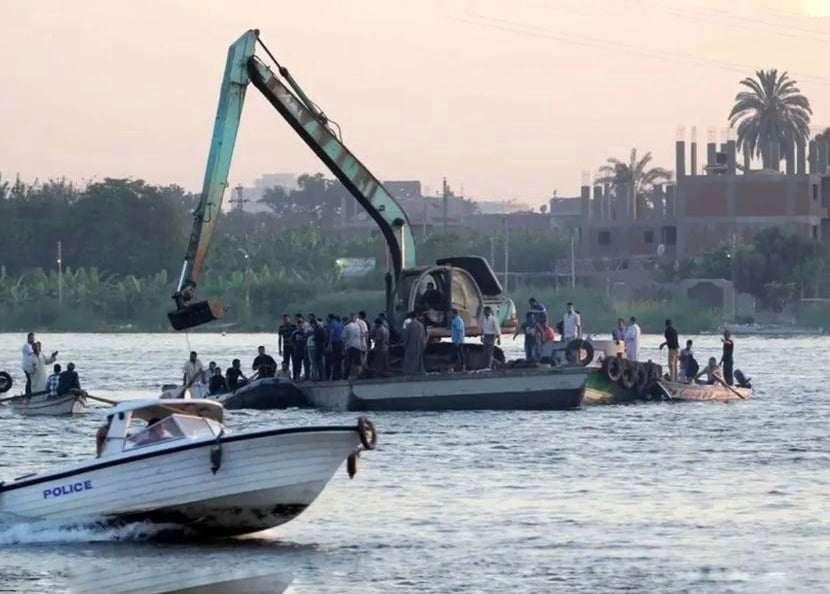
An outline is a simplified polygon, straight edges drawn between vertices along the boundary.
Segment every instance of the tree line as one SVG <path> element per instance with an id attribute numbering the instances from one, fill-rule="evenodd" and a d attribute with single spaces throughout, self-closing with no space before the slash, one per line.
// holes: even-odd
<path id="1" fill-rule="evenodd" d="M 62 179 L 29 184 L 0 177 L 0 312 L 0 331 L 33 327 L 55 329 L 166 329 L 165 311 L 172 306 L 171 296 L 186 247 L 196 196 L 175 185 L 159 186 L 140 180 L 106 178 L 82 188 Z M 333 217 L 342 216 L 344 201 L 335 184 L 320 182 L 322 176 L 302 176 L 299 190 L 267 192 L 269 211 L 254 214 L 235 209 L 221 214 L 200 287 L 200 295 L 222 297 L 229 306 L 228 321 L 246 329 L 271 328 L 276 317 L 285 311 L 304 311 L 313 305 L 323 312 L 382 308 L 385 246 L 379 232 L 356 233 L 329 227 Z M 417 234 L 418 263 L 426 264 L 447 255 L 491 255 L 491 236 L 472 229 L 452 229 L 446 233 Z M 513 231 L 510 236 L 511 270 L 526 272 L 550 271 L 555 260 L 565 255 L 566 243 L 558 237 Z M 344 257 L 375 257 L 379 268 L 364 279 L 342 279 L 337 260 Z M 57 242 L 62 244 L 62 283 L 57 276 Z"/>

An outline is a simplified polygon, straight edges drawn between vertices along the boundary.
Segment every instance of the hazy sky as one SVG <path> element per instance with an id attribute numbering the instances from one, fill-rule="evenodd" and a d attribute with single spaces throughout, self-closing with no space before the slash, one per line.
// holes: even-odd
<path id="1" fill-rule="evenodd" d="M 740 78 L 762 67 L 789 70 L 813 104 L 815 125 L 830 124 L 830 0 L 561 0 L 420 0 L 282 1 L 0 0 L 0 53 L 3 63 L 0 97 L 0 172 L 5 178 L 19 172 L 26 180 L 65 176 L 74 180 L 128 176 L 200 189 L 227 46 L 248 28 L 259 28 L 266 43 L 318 104 L 342 126 L 346 143 L 381 179 L 420 179 L 435 190 L 445 175 L 453 186 L 477 197 L 511 197 L 538 204 L 558 188 L 560 195 L 577 193 L 584 171 L 595 170 L 609 154 L 623 156 L 634 146 L 655 152 L 657 163 L 673 169 L 673 146 L 678 126 L 698 126 L 698 139 L 705 143 L 710 126 L 720 135 Z M 229 183 L 249 184 L 262 173 L 320 171 L 322 166 L 254 87 L 250 87 Z"/>

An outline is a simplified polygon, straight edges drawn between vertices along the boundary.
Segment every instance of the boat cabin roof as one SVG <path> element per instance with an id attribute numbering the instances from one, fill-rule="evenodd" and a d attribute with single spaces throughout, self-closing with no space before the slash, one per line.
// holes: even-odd
<path id="1" fill-rule="evenodd" d="M 113 409 L 113 414 L 132 412 L 132 417 L 146 421 L 159 420 L 174 414 L 181 414 L 207 418 L 222 424 L 224 407 L 218 402 L 202 399 L 148 399 L 126 401 L 119 404 Z"/>

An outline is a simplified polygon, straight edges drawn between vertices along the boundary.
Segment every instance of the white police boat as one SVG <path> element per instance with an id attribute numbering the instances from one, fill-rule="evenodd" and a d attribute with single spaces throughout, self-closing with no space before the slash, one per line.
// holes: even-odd
<path id="1" fill-rule="evenodd" d="M 223 407 L 214 401 L 177 399 L 128 401 L 116 405 L 96 436 L 98 455 L 92 460 L 43 474 L 22 476 L 0 485 L 0 515 L 23 521 L 49 520 L 74 524 L 87 522 L 113 524 L 148 522 L 178 527 L 191 536 L 229 536 L 259 531 L 285 523 L 300 514 L 316 498 L 346 458 L 350 476 L 356 471 L 356 458 L 361 450 L 375 448 L 376 434 L 373 425 L 363 416 L 352 426 L 312 426 L 293 428 L 277 428 L 228 434 L 223 425 Z"/>

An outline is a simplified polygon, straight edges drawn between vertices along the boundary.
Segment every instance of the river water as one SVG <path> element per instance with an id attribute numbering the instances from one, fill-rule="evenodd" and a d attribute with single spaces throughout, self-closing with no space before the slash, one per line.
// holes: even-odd
<path id="1" fill-rule="evenodd" d="M 736 340 L 736 365 L 753 377 L 757 396 L 748 402 L 598 406 L 567 412 L 372 413 L 380 434 L 379 448 L 364 455 L 358 476 L 351 482 L 342 468 L 309 511 L 282 527 L 246 538 L 209 543 L 161 544 L 145 541 L 152 528 L 138 525 L 109 531 L 0 523 L 0 592 L 65 593 L 77 574 L 125 582 L 150 574 L 183 577 L 195 571 L 212 572 L 218 581 L 265 570 L 278 575 L 290 592 L 737 592 L 817 592 L 830 590 L 830 446 L 824 364 L 830 354 L 830 338 L 743 338 Z M 156 395 L 161 383 L 177 381 L 189 348 L 185 335 L 163 334 L 41 335 L 46 351 L 60 350 L 60 362 L 75 361 L 89 393 L 116 399 Z M 105 415 L 103 407 L 78 418 L 22 418 L 0 407 L 0 480 L 85 459 L 94 453 L 94 431 Z M 237 355 L 248 365 L 259 343 L 276 350 L 273 336 L 246 334 L 194 334 L 188 339 L 203 361 L 216 360 L 225 367 Z M 291 410 L 228 413 L 229 429 L 352 422 L 355 414 Z M 21 335 L 0 334 L 0 366 L 19 378 Z M 717 336 L 694 336 L 698 360 L 719 353 Z M 643 356 L 658 359 L 659 336 L 644 336 Z M 508 352 L 519 355 L 518 345 L 509 345 Z M 281 591 L 275 584 L 261 591 Z M 111 591 L 104 586 L 83 591 Z"/>

